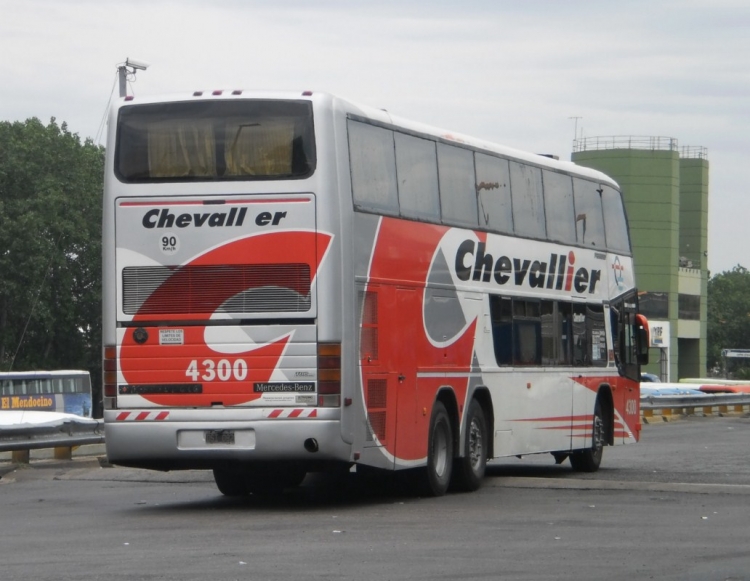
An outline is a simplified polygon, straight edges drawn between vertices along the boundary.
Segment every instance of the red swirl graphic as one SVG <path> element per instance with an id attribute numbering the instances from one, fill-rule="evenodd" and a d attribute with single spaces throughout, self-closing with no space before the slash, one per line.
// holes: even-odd
<path id="1" fill-rule="evenodd" d="M 143 397 L 154 404 L 172 406 L 240 405 L 259 398 L 262 394 L 253 392 L 253 383 L 268 382 L 277 366 L 290 338 L 289 334 L 267 344 L 253 345 L 249 337 L 247 349 L 236 353 L 237 340 L 230 342 L 223 351 L 220 345 L 209 345 L 205 339 L 206 325 L 181 325 L 180 321 L 189 319 L 191 323 L 209 320 L 226 301 L 239 293 L 256 288 L 284 286 L 299 293 L 308 292 L 292 283 L 281 283 L 277 280 L 252 283 L 234 277 L 218 278 L 201 290 L 201 312 L 183 316 L 153 314 L 155 305 L 161 305 L 185 292 L 184 270 L 182 266 L 144 302 L 133 322 L 143 322 L 148 331 L 148 340 L 141 344 L 136 343 L 132 329 L 126 331 L 120 351 L 120 366 L 126 382 L 134 386 L 185 385 L 182 393 L 142 393 Z M 310 269 L 310 278 L 313 282 L 332 239 L 329 234 L 306 231 L 289 231 L 251 236 L 220 246 L 197 257 L 185 266 L 220 265 L 252 265 L 307 264 Z M 160 345 L 159 329 L 182 329 L 183 343 L 176 345 Z M 146 326 L 147 322 L 172 321 L 173 325 Z M 202 393 L 192 393 L 189 385 L 202 384 Z"/>

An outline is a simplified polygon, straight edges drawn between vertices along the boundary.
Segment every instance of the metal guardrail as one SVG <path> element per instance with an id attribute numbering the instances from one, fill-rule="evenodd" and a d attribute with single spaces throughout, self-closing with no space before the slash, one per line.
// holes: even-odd
<path id="1" fill-rule="evenodd" d="M 707 148 L 702 146 L 682 146 L 680 149 L 680 157 L 683 159 L 707 159 L 708 153 Z"/>
<path id="2" fill-rule="evenodd" d="M 600 150 L 621 149 L 657 150 L 662 151 L 678 151 L 678 141 L 676 138 L 660 136 L 620 136 L 595 136 L 575 139 L 573 143 L 573 152 L 579 152 Z"/>
<path id="3" fill-rule="evenodd" d="M 652 396 L 648 396 L 641 399 L 641 408 L 644 409 L 691 407 L 698 407 L 730 405 L 750 405 L 750 394 L 741 393 L 743 394 L 721 394 L 698 396 L 700 395 Z"/>
<path id="4" fill-rule="evenodd" d="M 676 415 L 693 415 L 700 413 L 707 415 L 750 412 L 750 393 L 741 393 L 739 394 L 716 394 L 700 396 L 696 395 L 652 396 L 641 398 L 640 403 L 642 417 L 646 422 L 659 416 L 664 420 Z"/>
<path id="5" fill-rule="evenodd" d="M 68 420 L 61 424 L 52 426 L 31 426 L 27 425 L 15 426 L 7 426 L 0 429 L 0 452 L 16 452 L 37 449 L 73 447 L 83 445 L 104 443 L 104 424 L 102 420 L 88 420 L 79 422 L 75 420 Z"/>

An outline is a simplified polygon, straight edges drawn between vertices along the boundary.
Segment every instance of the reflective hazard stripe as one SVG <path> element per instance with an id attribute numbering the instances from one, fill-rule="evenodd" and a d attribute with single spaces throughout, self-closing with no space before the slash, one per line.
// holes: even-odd
<path id="1" fill-rule="evenodd" d="M 161 421 L 167 419 L 170 412 L 166 411 L 136 412 L 125 411 L 120 413 L 116 416 L 116 421 Z"/>
<path id="2" fill-rule="evenodd" d="M 287 408 L 283 409 L 264 410 L 264 416 L 271 419 L 280 418 L 312 418 L 317 417 L 317 409 L 313 408 Z"/>
<path id="3" fill-rule="evenodd" d="M 317 417 L 317 408 L 283 408 L 281 409 L 270 409 L 263 412 L 264 417 L 272 419 L 281 418 L 313 418 Z M 116 421 L 159 421 L 166 420 L 171 412 L 165 411 L 142 411 L 138 412 L 132 411 L 122 411 L 116 417 Z"/>

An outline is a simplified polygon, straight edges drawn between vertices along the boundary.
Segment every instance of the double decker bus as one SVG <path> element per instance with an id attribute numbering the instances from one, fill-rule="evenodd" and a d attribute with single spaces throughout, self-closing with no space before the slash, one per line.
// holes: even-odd
<path id="1" fill-rule="evenodd" d="M 597 470 L 604 446 L 636 442 L 639 437 L 639 367 L 648 355 L 647 323 L 638 313 L 627 221 L 618 184 L 600 172 L 418 124 L 323 93 L 197 92 L 183 96 L 123 98 L 113 105 L 109 120 L 103 219 L 104 414 L 107 452 L 111 463 L 159 470 L 212 469 L 218 489 L 226 496 L 268 492 L 299 484 L 307 472 L 352 467 L 410 471 L 419 487 L 429 495 L 479 488 L 489 459 L 550 452 L 559 463 L 568 458 L 574 470 Z"/>
<path id="2" fill-rule="evenodd" d="M 73 414 L 85 417 L 92 417 L 92 391 L 89 371 L 80 370 L 55 370 L 45 371 L 0 372 L 0 411 L 49 411 Z"/>

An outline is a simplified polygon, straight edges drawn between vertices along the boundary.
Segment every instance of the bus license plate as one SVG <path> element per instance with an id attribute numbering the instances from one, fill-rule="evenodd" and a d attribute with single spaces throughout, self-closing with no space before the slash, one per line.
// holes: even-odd
<path id="1" fill-rule="evenodd" d="M 232 445 L 235 444 L 235 434 L 233 430 L 207 430 L 205 433 L 205 440 L 206 444 L 228 444 Z"/>

